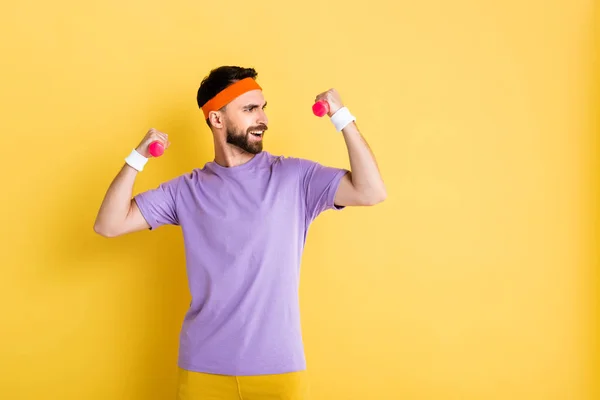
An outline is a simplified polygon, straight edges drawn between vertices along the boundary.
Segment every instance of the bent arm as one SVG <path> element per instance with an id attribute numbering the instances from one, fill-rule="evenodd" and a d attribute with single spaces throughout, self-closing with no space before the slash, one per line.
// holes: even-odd
<path id="1" fill-rule="evenodd" d="M 107 191 L 98 213 L 94 226 L 94 231 L 104 237 L 116 237 L 128 233 L 151 228 L 142 215 L 135 201 L 132 197 L 133 187 L 138 171 L 127 164 L 125 164 L 110 185 Z"/>
<path id="2" fill-rule="evenodd" d="M 374 155 L 355 123 L 352 122 L 342 129 L 349 155 L 351 171 L 342 178 L 334 200 L 335 204 L 341 206 L 370 206 L 381 202 L 385 199 L 387 195 L 385 186 L 377 165 Z"/>

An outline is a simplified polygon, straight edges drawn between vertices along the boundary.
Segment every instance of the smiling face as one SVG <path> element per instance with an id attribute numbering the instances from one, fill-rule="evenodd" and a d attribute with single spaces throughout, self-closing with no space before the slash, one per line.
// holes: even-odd
<path id="1" fill-rule="evenodd" d="M 253 90 L 240 95 L 225 107 L 224 117 L 226 126 L 227 138 L 227 143 L 234 145 L 251 154 L 257 154 L 261 152 L 263 148 L 263 140 L 265 132 L 268 128 L 268 120 L 264 110 L 267 104 L 261 90 Z"/>

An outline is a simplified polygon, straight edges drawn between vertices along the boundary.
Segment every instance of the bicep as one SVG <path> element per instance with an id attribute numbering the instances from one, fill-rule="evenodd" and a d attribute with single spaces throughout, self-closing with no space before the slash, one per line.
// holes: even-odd
<path id="1" fill-rule="evenodd" d="M 142 214 L 138 206 L 136 200 L 132 199 L 130 204 L 130 208 L 122 228 L 122 234 L 146 230 L 150 228 L 150 224 L 146 220 Z"/>
<path id="2" fill-rule="evenodd" d="M 365 204 L 365 201 L 361 193 L 357 191 L 353 185 L 352 180 L 352 173 L 348 171 L 342 178 L 339 185 L 334 198 L 334 202 L 336 206 L 360 206 Z"/>

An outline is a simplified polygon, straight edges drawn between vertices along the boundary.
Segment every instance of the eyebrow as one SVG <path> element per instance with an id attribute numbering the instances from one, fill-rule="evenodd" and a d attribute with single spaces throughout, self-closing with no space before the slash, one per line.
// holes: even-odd
<path id="1" fill-rule="evenodd" d="M 249 104 L 242 107 L 245 109 L 249 109 L 257 107 L 259 107 L 259 105 L 257 104 Z M 265 102 L 263 106 L 264 109 L 267 105 L 267 102 Z"/>

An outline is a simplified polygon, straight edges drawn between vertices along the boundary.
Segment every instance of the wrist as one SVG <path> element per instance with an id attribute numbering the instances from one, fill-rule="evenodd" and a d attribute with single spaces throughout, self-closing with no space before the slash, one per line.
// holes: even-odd
<path id="1" fill-rule="evenodd" d="M 344 106 L 335 112 L 331 117 L 331 121 L 338 132 L 343 130 L 347 125 L 356 120 L 356 116 L 352 115 L 348 108 Z"/>
<path id="2" fill-rule="evenodd" d="M 135 149 L 125 158 L 125 162 L 133 168 L 140 172 L 141 172 L 148 161 L 148 157 L 142 154 L 136 149 Z"/>
<path id="3" fill-rule="evenodd" d="M 146 158 L 150 158 L 150 155 L 148 150 L 148 146 L 144 147 L 140 146 L 134 149 L 139 154 Z"/>

